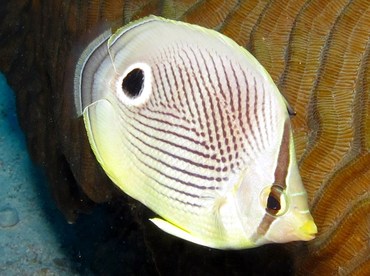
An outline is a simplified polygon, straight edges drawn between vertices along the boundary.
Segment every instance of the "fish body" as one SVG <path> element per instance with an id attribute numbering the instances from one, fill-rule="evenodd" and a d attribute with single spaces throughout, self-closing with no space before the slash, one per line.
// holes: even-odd
<path id="1" fill-rule="evenodd" d="M 190 24 L 151 16 L 131 23 L 117 30 L 113 35 L 109 32 L 105 33 L 90 44 L 81 56 L 75 70 L 75 103 L 77 116 L 83 116 L 91 147 L 99 163 L 110 178 L 122 191 L 141 202 L 160 216 L 151 220 L 162 230 L 189 241 L 209 247 L 223 249 L 238 249 L 255 247 L 266 243 L 313 239 L 317 230 L 308 208 L 306 193 L 298 171 L 287 103 L 264 68 L 248 51 L 220 33 Z"/>

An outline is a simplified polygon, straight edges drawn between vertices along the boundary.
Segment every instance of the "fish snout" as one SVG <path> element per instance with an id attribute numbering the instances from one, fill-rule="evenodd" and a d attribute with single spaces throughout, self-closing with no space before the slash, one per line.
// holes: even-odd
<path id="1" fill-rule="evenodd" d="M 296 231 L 296 235 L 298 239 L 298 240 L 307 241 L 314 239 L 316 234 L 317 234 L 317 227 L 312 217 L 311 217 L 298 227 Z"/>
<path id="2" fill-rule="evenodd" d="M 312 216 L 308 211 L 303 213 L 297 210 L 293 210 L 287 213 L 282 217 L 273 222 L 267 234 L 267 238 L 270 242 L 283 243 L 295 241 L 309 241 L 315 238 L 317 232 L 317 228 Z"/>
<path id="3" fill-rule="evenodd" d="M 288 217 L 286 222 L 288 227 L 292 230 L 287 231 L 291 241 L 308 241 L 314 239 L 317 232 L 317 227 L 312 216 L 308 210 L 304 211 L 301 211 L 294 209 Z"/>

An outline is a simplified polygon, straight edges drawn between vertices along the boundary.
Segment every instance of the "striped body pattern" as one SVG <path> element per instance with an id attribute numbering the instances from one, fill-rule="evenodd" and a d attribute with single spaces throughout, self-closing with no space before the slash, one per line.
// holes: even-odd
<path id="1" fill-rule="evenodd" d="M 228 38 L 216 32 L 192 25 L 151 16 L 124 26 L 114 34 L 106 33 L 92 42 L 82 55 L 75 72 L 75 99 L 77 115 L 83 115 L 90 143 L 97 159 L 112 181 L 126 193 L 146 205 L 161 217 L 152 219 L 155 224 L 166 232 L 199 244 L 215 248 L 248 248 L 271 242 L 282 242 L 313 239 L 316 227 L 308 210 L 306 194 L 299 175 L 295 157 L 287 105 L 284 99 L 266 71 L 247 51 Z"/>

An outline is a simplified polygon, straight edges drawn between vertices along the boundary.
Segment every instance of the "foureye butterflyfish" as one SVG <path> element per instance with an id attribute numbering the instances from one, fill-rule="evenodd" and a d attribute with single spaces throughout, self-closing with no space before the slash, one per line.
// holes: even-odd
<path id="1" fill-rule="evenodd" d="M 159 215 L 150 220 L 164 231 L 186 240 L 212 248 L 227 249 L 238 249 L 254 247 L 267 243 L 280 243 L 299 240 L 307 241 L 313 239 L 318 230 L 309 211 L 306 193 L 298 170 L 287 103 L 269 75 L 259 62 L 244 48 L 220 33 L 198 26 L 153 16 L 149 16 L 120 28 L 113 34 L 107 32 L 94 40 L 81 55 L 75 70 L 74 98 L 77 116 L 83 116 L 86 129 L 91 147 L 98 161 L 108 176 L 123 192 L 136 199 Z"/>

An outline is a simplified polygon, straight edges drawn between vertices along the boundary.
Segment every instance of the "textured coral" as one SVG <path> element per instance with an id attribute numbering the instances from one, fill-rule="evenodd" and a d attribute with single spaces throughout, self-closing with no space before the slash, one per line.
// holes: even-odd
<path id="1" fill-rule="evenodd" d="M 294 133 L 301 174 L 309 195 L 312 212 L 319 229 L 318 237 L 308 244 L 304 251 L 300 245 L 291 247 L 296 273 L 304 275 L 311 273 L 316 275 L 337 274 L 370 275 L 370 70 L 369 66 L 370 2 L 366 0 L 261 1 L 256 0 L 240 1 L 134 1 L 114 0 L 68 1 L 14 0 L 2 5 L 0 17 L 5 19 L 0 24 L 0 67 L 6 74 L 17 95 L 19 114 L 34 158 L 47 168 L 54 194 L 60 207 L 70 220 L 74 220 L 78 211 L 87 208 L 89 204 L 81 204 L 81 197 L 85 201 L 101 202 L 111 199 L 116 193 L 94 162 L 86 143 L 81 122 L 66 118 L 71 109 L 69 99 L 61 88 L 70 76 L 71 65 L 64 59 L 71 53 L 77 56 L 80 51 L 76 44 L 82 46 L 105 26 L 117 27 L 129 21 L 152 13 L 201 25 L 221 31 L 249 49 L 266 68 L 297 113 L 293 121 Z M 54 111 L 52 105 L 59 106 Z"/>

